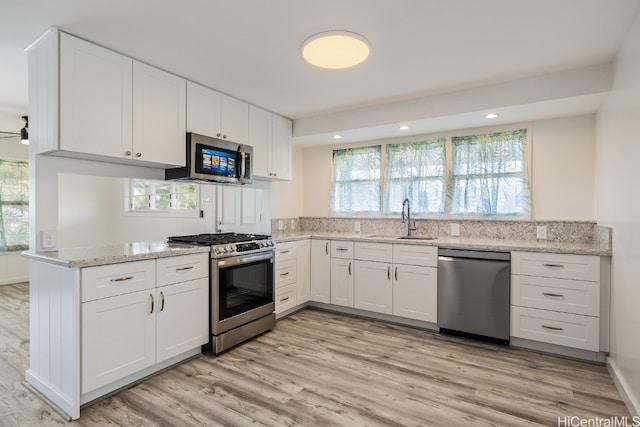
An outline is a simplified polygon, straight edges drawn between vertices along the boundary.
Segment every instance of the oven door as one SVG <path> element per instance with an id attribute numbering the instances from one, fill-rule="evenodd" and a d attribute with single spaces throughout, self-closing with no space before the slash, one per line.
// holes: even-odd
<path id="1" fill-rule="evenodd" d="M 218 260 L 212 259 L 211 300 L 211 329 L 213 335 L 217 335 L 272 313 L 275 309 L 274 298 L 274 267 L 275 251 L 268 251 L 256 254 L 232 257 Z"/>

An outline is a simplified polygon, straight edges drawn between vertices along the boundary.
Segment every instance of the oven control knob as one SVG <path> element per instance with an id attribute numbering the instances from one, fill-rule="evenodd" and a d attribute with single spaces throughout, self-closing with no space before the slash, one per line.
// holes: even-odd
<path id="1" fill-rule="evenodd" d="M 234 252 L 234 247 L 230 245 L 228 246 L 226 246 L 225 251 L 226 252 L 230 253 Z"/>

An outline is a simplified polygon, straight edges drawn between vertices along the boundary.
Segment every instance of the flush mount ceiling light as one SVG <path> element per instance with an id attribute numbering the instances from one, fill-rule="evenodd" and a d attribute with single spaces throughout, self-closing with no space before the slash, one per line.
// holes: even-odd
<path id="1" fill-rule="evenodd" d="M 485 116 L 486 119 L 493 119 L 498 117 L 499 115 L 496 113 L 490 113 Z"/>
<path id="2" fill-rule="evenodd" d="M 315 34 L 307 38 L 302 44 L 301 51 L 303 58 L 309 63 L 318 67 L 330 69 L 340 69 L 352 67 L 361 63 L 369 56 L 369 42 L 362 36 L 354 32 L 333 30 Z"/>

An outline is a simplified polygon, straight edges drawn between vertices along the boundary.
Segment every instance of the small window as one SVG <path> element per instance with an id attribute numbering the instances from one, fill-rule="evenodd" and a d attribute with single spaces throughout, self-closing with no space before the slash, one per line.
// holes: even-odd
<path id="1" fill-rule="evenodd" d="M 333 177 L 331 195 L 331 205 L 330 209 L 333 214 L 379 214 L 381 210 L 381 187 L 380 183 L 381 173 L 381 146 L 376 146 L 334 150 L 333 155 Z"/>
<path id="2" fill-rule="evenodd" d="M 189 216 L 199 214 L 198 196 L 199 188 L 198 184 L 190 183 L 131 179 L 129 187 L 129 197 L 128 210 L 132 213 L 157 213 L 176 214 Z"/>
<path id="3" fill-rule="evenodd" d="M 450 205 L 450 213 L 461 215 L 496 216 L 509 215 L 530 216 L 531 207 L 527 165 L 527 140 L 526 129 L 515 131 L 457 137 L 452 138 L 453 159 L 447 198 Z"/>

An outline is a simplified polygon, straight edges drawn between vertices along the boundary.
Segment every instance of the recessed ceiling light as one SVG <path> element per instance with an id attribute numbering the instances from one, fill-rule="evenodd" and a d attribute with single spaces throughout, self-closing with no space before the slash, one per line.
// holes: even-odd
<path id="1" fill-rule="evenodd" d="M 318 33 L 311 36 L 304 41 L 301 48 L 302 55 L 305 60 L 313 65 L 323 68 L 334 69 L 339 69 L 352 67 L 361 63 L 369 56 L 369 43 L 363 36 L 349 31 L 334 31 L 336 30 Z"/>
<path id="2" fill-rule="evenodd" d="M 496 113 L 490 113 L 486 115 L 485 118 L 489 119 L 493 119 L 498 117 L 499 115 Z"/>
<path id="3" fill-rule="evenodd" d="M 333 139 L 340 139 L 343 137 L 339 134 L 337 134 L 333 136 Z"/>
<path id="4" fill-rule="evenodd" d="M 407 125 L 403 125 L 398 128 L 401 130 L 407 130 L 411 127 Z"/>

